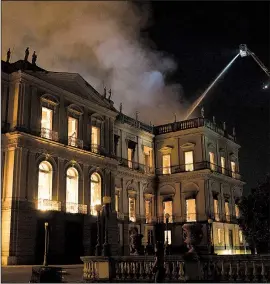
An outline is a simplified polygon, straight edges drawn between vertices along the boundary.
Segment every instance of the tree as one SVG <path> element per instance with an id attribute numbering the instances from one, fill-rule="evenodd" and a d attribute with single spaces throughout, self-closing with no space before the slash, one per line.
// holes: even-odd
<path id="1" fill-rule="evenodd" d="M 239 224 L 245 236 L 247 241 L 251 246 L 257 250 L 257 253 L 266 253 L 270 251 L 270 176 L 267 176 L 266 181 L 258 185 L 257 188 L 253 189 L 249 195 L 243 197 L 239 205 L 241 216 L 239 220 Z"/>

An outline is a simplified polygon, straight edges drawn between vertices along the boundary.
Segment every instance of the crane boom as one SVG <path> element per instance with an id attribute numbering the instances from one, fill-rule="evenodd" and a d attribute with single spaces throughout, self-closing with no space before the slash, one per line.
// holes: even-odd
<path id="1" fill-rule="evenodd" d="M 252 57 L 262 69 L 267 75 L 269 77 L 270 77 L 270 73 L 269 71 L 266 67 L 254 53 L 248 49 L 247 52 L 248 50 L 248 54 L 252 56 Z"/>

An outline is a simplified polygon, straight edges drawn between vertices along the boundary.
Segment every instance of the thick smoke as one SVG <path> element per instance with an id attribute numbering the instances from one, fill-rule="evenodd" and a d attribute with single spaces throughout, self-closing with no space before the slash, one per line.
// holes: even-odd
<path id="1" fill-rule="evenodd" d="M 46 70 L 78 73 L 95 88 L 100 92 L 103 92 L 103 84 L 112 89 L 112 98 L 117 109 L 121 101 L 123 105 L 123 112 L 134 117 L 135 111 L 139 110 L 139 119 L 147 123 L 151 120 L 154 125 L 174 121 L 174 112 L 179 120 L 183 118 L 184 112 L 180 100 L 182 93 L 180 85 L 165 85 L 166 75 L 174 71 L 177 66 L 172 59 L 148 47 L 140 37 L 140 31 L 148 22 L 148 9 L 139 10 L 129 1 L 85 2 L 19 2 L 6 2 L 2 3 L 2 59 L 5 59 L 6 50 L 11 47 L 12 55 L 11 61 L 13 62 L 24 57 L 25 48 L 29 46 L 31 54 L 35 50 L 38 56 L 37 64 Z"/>

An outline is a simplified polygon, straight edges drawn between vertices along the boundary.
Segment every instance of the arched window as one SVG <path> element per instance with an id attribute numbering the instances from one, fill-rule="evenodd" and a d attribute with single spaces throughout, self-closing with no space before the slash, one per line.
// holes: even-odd
<path id="1" fill-rule="evenodd" d="M 50 207 L 48 203 L 44 202 L 44 200 L 51 200 L 52 198 L 52 166 L 50 163 L 46 161 L 42 161 L 39 165 L 38 185 L 38 209 L 41 210 L 46 210 L 51 209 L 48 207 Z"/>
<path id="2" fill-rule="evenodd" d="M 73 213 L 78 213 L 78 184 L 79 178 L 78 171 L 73 167 L 71 167 L 67 169 L 66 184 L 66 212 Z"/>
<path id="3" fill-rule="evenodd" d="M 91 176 L 91 190 L 90 203 L 91 215 L 97 216 L 95 215 L 97 215 L 97 210 L 96 212 L 95 206 L 101 204 L 101 178 L 99 174 L 97 173 L 93 173 Z"/>

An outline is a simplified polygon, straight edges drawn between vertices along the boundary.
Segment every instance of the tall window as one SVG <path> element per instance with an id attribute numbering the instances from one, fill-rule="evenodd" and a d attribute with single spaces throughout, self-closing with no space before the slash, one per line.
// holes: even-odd
<path id="1" fill-rule="evenodd" d="M 240 217 L 240 213 L 239 206 L 238 204 L 235 204 L 235 214 L 236 218 L 239 218 Z"/>
<path id="2" fill-rule="evenodd" d="M 225 158 L 223 157 L 221 157 L 221 166 L 222 174 L 225 174 L 225 165 L 226 167 L 225 162 Z"/>
<path id="3" fill-rule="evenodd" d="M 92 147 L 92 151 L 94 152 L 98 152 L 100 144 L 100 128 L 95 126 L 92 126 L 91 141 Z"/>
<path id="4" fill-rule="evenodd" d="M 170 245 L 171 245 L 171 230 L 165 230 L 164 233 L 164 243 Z"/>
<path id="5" fill-rule="evenodd" d="M 136 207 L 135 198 L 131 197 L 129 197 L 129 220 L 132 222 L 136 222 Z"/>
<path id="6" fill-rule="evenodd" d="M 229 202 L 227 201 L 225 201 L 225 217 L 227 221 L 230 221 L 230 217 Z"/>
<path id="7" fill-rule="evenodd" d="M 144 159 L 145 169 L 146 173 L 147 173 L 151 172 L 152 168 L 152 148 L 145 146 L 144 147 Z"/>
<path id="8" fill-rule="evenodd" d="M 243 234 L 242 230 L 239 230 L 239 243 L 242 244 L 243 244 Z"/>
<path id="9" fill-rule="evenodd" d="M 38 209 L 41 210 L 46 210 L 51 209 L 48 203 L 47 207 L 42 200 L 51 200 L 52 198 L 52 167 L 50 163 L 46 161 L 44 161 L 39 164 L 38 189 Z"/>
<path id="10" fill-rule="evenodd" d="M 218 243 L 219 245 L 222 244 L 221 231 L 221 229 L 219 228 L 217 229 L 217 233 Z"/>
<path id="11" fill-rule="evenodd" d="M 119 212 L 119 195 L 117 194 L 115 194 L 115 211 L 118 212 Z"/>
<path id="12" fill-rule="evenodd" d="M 132 148 L 128 148 L 128 166 L 129 168 L 133 168 L 134 154 L 134 149 Z"/>
<path id="13" fill-rule="evenodd" d="M 219 208 L 218 197 L 214 197 L 214 216 L 216 221 L 219 221 Z"/>
<path id="14" fill-rule="evenodd" d="M 149 200 L 145 200 L 145 213 L 146 223 L 151 223 L 152 216 L 151 212 L 152 214 L 151 210 L 152 212 L 151 207 L 151 201 Z"/>
<path id="15" fill-rule="evenodd" d="M 213 172 L 215 169 L 215 156 L 213 152 L 209 152 L 210 166 L 210 168 Z"/>
<path id="16" fill-rule="evenodd" d="M 66 184 L 66 211 L 70 213 L 78 213 L 78 187 L 79 181 L 78 176 L 78 172 L 74 167 L 70 167 L 67 171 Z"/>
<path id="17" fill-rule="evenodd" d="M 91 215 L 97 216 L 97 212 L 95 206 L 101 204 L 101 178 L 99 174 L 97 173 L 93 173 L 91 176 L 91 190 L 90 203 Z"/>
<path id="18" fill-rule="evenodd" d="M 77 146 L 77 142 L 76 140 L 78 136 L 78 119 L 76 119 L 72 117 L 68 117 L 68 133 L 69 141 L 69 145 L 73 146 Z"/>
<path id="19" fill-rule="evenodd" d="M 186 152 L 185 153 L 185 171 L 192 171 L 194 170 L 193 157 L 193 151 L 188 151 Z"/>
<path id="20" fill-rule="evenodd" d="M 231 167 L 232 177 L 235 178 L 236 177 L 236 173 L 235 175 L 236 171 L 236 166 L 235 162 L 231 161 Z"/>
<path id="21" fill-rule="evenodd" d="M 163 174 L 171 174 L 171 156 L 170 154 L 166 154 L 162 156 L 162 160 Z"/>
<path id="22" fill-rule="evenodd" d="M 52 127 L 53 111 L 51 109 L 44 107 L 42 107 L 42 114 L 41 127 L 41 131 L 42 137 L 49 139 L 52 139 Z"/>
<path id="23" fill-rule="evenodd" d="M 164 224 L 166 221 L 166 217 L 165 219 L 166 214 L 169 214 L 169 218 L 168 222 L 171 223 L 173 219 L 173 213 L 172 200 L 166 200 L 168 201 L 163 201 L 163 210 Z"/>
<path id="24" fill-rule="evenodd" d="M 196 199 L 194 198 L 190 199 L 186 199 L 186 218 L 187 222 L 196 222 Z"/>

